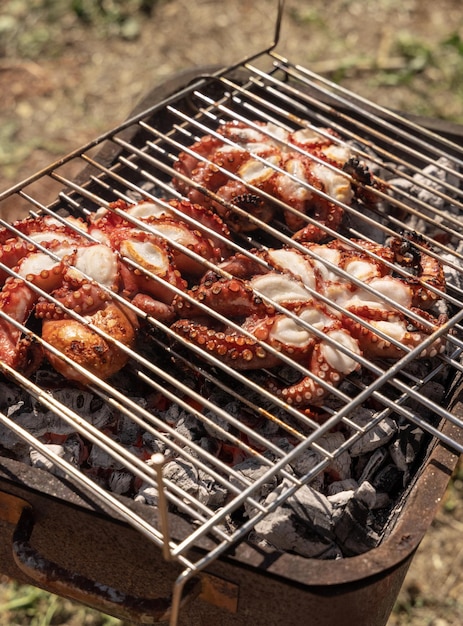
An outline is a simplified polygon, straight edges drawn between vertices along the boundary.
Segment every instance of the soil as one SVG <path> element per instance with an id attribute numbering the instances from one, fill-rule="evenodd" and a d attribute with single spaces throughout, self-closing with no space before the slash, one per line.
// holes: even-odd
<path id="1" fill-rule="evenodd" d="M 177 71 L 196 66 L 233 64 L 249 54 L 265 49 L 272 43 L 277 9 L 277 0 L 157 0 L 73 0 L 4 0 L 0 9 L 0 192 L 123 121 L 142 96 L 153 86 Z M 282 55 L 328 77 L 385 106 L 412 113 L 463 122 L 463 16 L 460 0 L 313 0 L 287 0 L 278 50 Z M 463 527 L 462 472 L 458 470 L 408 573 L 388 626 L 456 626 L 463 623 L 463 544 L 461 540 Z M 16 206 L 9 206 L 5 219 L 21 217 Z"/>

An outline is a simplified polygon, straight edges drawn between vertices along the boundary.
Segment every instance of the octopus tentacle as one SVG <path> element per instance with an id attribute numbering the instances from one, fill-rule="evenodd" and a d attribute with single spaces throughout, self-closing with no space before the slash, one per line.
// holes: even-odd
<path id="1" fill-rule="evenodd" d="M 395 318 L 384 320 L 368 320 L 373 330 L 358 321 L 351 319 L 344 320 L 344 324 L 353 337 L 357 339 L 364 353 L 368 358 L 397 359 L 403 357 L 407 351 L 417 348 L 426 339 L 430 336 L 432 332 L 445 323 L 446 317 L 442 316 L 437 320 L 435 326 L 431 328 L 420 324 L 412 329 L 409 322 L 404 316 L 396 315 Z M 419 354 L 420 358 L 433 357 L 445 351 L 446 347 L 446 338 L 441 336 Z"/>
<path id="2" fill-rule="evenodd" d="M 170 248 L 162 238 L 133 228 L 122 228 L 110 233 L 110 244 L 112 249 L 117 251 L 124 257 L 141 267 L 131 267 L 128 263 L 121 262 L 121 277 L 123 281 L 123 293 L 130 298 L 139 292 L 146 293 L 167 304 L 171 304 L 175 294 L 169 285 L 182 290 L 186 288 L 186 282 L 182 277 L 175 265 Z M 150 274 L 157 276 L 161 281 L 151 277 Z"/>
<path id="3" fill-rule="evenodd" d="M 269 381 L 268 386 L 271 391 L 291 405 L 299 407 L 318 404 L 325 398 L 331 387 L 336 387 L 349 374 L 359 369 L 360 365 L 356 358 L 361 355 L 361 350 L 357 341 L 343 327 L 329 331 L 327 335 L 335 344 L 325 340 L 320 341 L 315 344 L 306 366 L 314 376 L 306 376 L 296 383 L 292 385 L 282 387 L 273 381 Z M 340 344 L 347 350 L 346 354 L 338 348 Z M 325 383 L 321 383 L 317 378 Z"/>
<path id="4" fill-rule="evenodd" d="M 108 378 L 120 370 L 128 361 L 128 354 L 114 343 L 79 321 L 66 319 L 52 320 L 45 319 L 42 326 L 42 338 L 73 361 L 84 367 L 97 377 L 104 379 Z M 136 328 L 131 317 L 117 304 L 109 300 L 105 305 L 96 310 L 88 319 L 95 327 L 129 348 L 133 347 L 136 335 Z M 88 380 L 88 376 L 80 372 L 70 364 L 63 360 L 53 352 L 46 350 L 46 355 L 52 366 L 60 373 L 68 379 L 85 384 Z"/>
<path id="5" fill-rule="evenodd" d="M 243 334 L 234 332 L 226 332 L 222 330 L 216 330 L 210 326 L 205 325 L 193 320 L 183 319 L 174 322 L 171 328 L 179 335 L 218 358 L 227 365 L 242 370 L 274 367 L 280 359 L 267 351 L 254 339 Z"/>
<path id="6" fill-rule="evenodd" d="M 66 317 L 69 319 L 69 315 L 66 315 L 66 310 L 70 309 L 80 315 L 90 315 L 100 308 L 110 299 L 110 295 L 96 284 L 89 282 L 84 282 L 79 289 L 70 289 L 68 285 L 64 285 L 53 292 L 53 297 L 58 303 L 52 302 L 43 298 L 36 304 L 35 311 L 35 316 L 39 319 L 62 319 Z"/>
<path id="7" fill-rule="evenodd" d="M 274 309 L 255 294 L 251 286 L 242 280 L 235 278 L 230 279 L 222 278 L 215 281 L 207 281 L 199 285 L 195 285 L 191 290 L 184 291 L 186 296 L 175 296 L 173 306 L 179 315 L 187 314 L 192 317 L 204 314 L 203 308 L 195 306 L 191 299 L 202 304 L 222 315 L 226 315 L 230 317 L 247 316 L 258 313 L 262 315 L 273 313 Z"/>
<path id="8" fill-rule="evenodd" d="M 247 219 L 247 213 L 267 223 L 280 213 L 289 228 L 300 241 L 325 239 L 325 228 L 338 229 L 343 217 L 342 203 L 351 203 L 353 192 L 348 176 L 342 170 L 342 165 L 350 156 L 349 149 L 334 143 L 335 134 L 324 136 L 310 129 L 290 132 L 271 123 L 255 122 L 252 127 L 240 122 L 231 122 L 221 125 L 217 132 L 233 142 L 233 146 L 215 136 L 208 140 L 204 136 L 190 148 L 199 155 L 196 162 L 190 153 L 181 153 L 175 167 L 180 174 L 190 177 L 196 186 L 190 186 L 183 180 L 174 180 L 174 184 L 194 202 L 200 202 L 214 209 L 229 225 L 233 231 L 253 231 L 259 226 L 258 222 Z M 213 199 L 214 194 L 227 203 L 231 203 L 245 211 L 237 212 Z M 278 204 L 268 200 L 268 196 L 286 204 L 289 208 L 281 210 Z M 317 223 L 308 224 L 304 216 L 311 216 Z M 317 190 L 331 197 L 334 202 L 319 194 Z M 204 188 L 211 192 L 211 198 L 204 192 Z M 232 171 L 237 177 L 226 176 Z"/>

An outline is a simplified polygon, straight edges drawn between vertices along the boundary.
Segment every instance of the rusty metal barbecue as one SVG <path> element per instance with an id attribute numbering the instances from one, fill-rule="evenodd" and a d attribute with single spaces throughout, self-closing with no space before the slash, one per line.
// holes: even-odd
<path id="1" fill-rule="evenodd" d="M 226 443 L 245 458 L 258 462 L 262 471 L 252 477 L 177 428 L 147 404 L 137 402 L 119 378 L 106 380 L 86 370 L 43 339 L 36 326 L 16 321 L 0 309 L 0 316 L 31 340 L 87 377 L 87 391 L 159 444 L 147 460 L 94 424 L 34 376 L 27 376 L 5 362 L 1 366 L 5 377 L 74 432 L 108 456 L 154 495 L 156 504 L 147 517 L 56 452 L 18 419 L 21 411 L 11 408 L 0 416 L 2 432 L 10 432 L 61 470 L 62 474 L 161 549 L 166 560 L 181 564 L 169 616 L 171 626 L 178 622 L 182 595 L 196 575 L 251 533 L 294 496 L 370 436 L 392 418 L 404 431 L 426 433 L 421 456 L 423 463 L 438 441 L 458 454 L 463 451 L 460 417 L 449 402 L 461 374 L 463 261 L 462 230 L 462 151 L 448 127 L 431 129 L 371 103 L 277 54 L 282 8 L 280 3 L 274 44 L 230 68 L 216 69 L 194 76 L 192 81 L 79 150 L 0 195 L 0 202 L 16 200 L 33 215 L 50 215 L 66 224 L 69 215 L 86 219 L 102 207 L 130 222 L 148 233 L 151 227 L 137 217 L 128 217 L 116 200 L 131 204 L 144 200 L 172 210 L 195 229 L 222 240 L 234 252 L 263 265 L 255 251 L 290 246 L 345 279 L 346 273 L 297 240 L 278 217 L 267 223 L 247 210 L 256 197 L 268 200 L 264 190 L 247 181 L 247 202 L 224 200 L 178 168 L 180 154 L 206 162 L 208 157 L 194 151 L 201 136 L 223 141 L 230 149 L 241 149 L 233 138 L 224 138 L 219 130 L 232 120 L 271 138 L 276 129 L 287 134 L 297 129 L 319 133 L 341 149 L 348 148 L 354 159 L 340 174 L 375 202 L 357 204 L 331 198 L 325 192 L 256 153 L 254 161 L 297 182 L 301 187 L 341 208 L 345 216 L 340 230 L 321 224 L 327 239 L 335 238 L 377 261 L 376 252 L 367 252 L 352 240 L 367 240 L 381 245 L 409 230 L 420 234 L 410 249 L 444 265 L 446 290 L 428 283 L 421 286 L 434 294 L 439 313 L 447 316 L 437 327 L 396 302 L 387 293 L 379 299 L 408 316 L 410 326 L 427 328 L 419 344 L 407 346 L 376 327 L 377 335 L 403 351 L 398 359 L 369 358 L 333 341 L 332 347 L 361 367 L 336 387 L 327 384 L 290 356 L 262 342 L 262 347 L 282 359 L 280 368 L 264 374 L 239 370 L 181 334 L 102 284 L 101 289 L 141 318 L 147 341 L 133 348 L 116 339 L 71 308 L 66 313 L 117 346 L 128 357 L 127 378 L 193 418 L 214 438 Z M 222 205 L 237 219 L 252 221 L 254 230 L 234 233 L 230 240 L 175 209 L 167 201 L 184 197 L 172 179 Z M 328 392 L 316 412 L 305 412 L 264 385 L 267 375 L 279 381 L 295 373 L 308 376 Z M 202 474 L 204 483 L 214 482 L 227 495 L 216 508 L 166 475 L 165 466 L 173 457 Z M 227 272 L 180 243 L 169 240 L 172 249 L 222 276 Z M 229 411 L 234 401 L 248 415 L 278 428 L 279 439 Z M 0 221 L 2 228 L 53 258 L 51 251 L 13 225 Z M 173 509 L 190 521 L 181 537 L 172 532 L 169 518 Z M 357 162 L 366 163 L 381 186 L 359 179 Z M 243 333 L 237 322 L 209 308 L 207 315 Z M 42 197 L 44 181 L 56 188 L 56 201 L 49 206 Z M 406 280 L 417 280 L 412 267 L 391 265 Z M 31 283 L 29 287 L 45 300 L 60 305 L 53 295 Z M 308 453 L 317 460 L 298 473 L 292 470 Z M 304 153 L 304 149 L 288 143 L 281 133 L 276 139 L 288 151 Z M 214 163 L 214 171 L 242 183 L 240 176 Z M 338 430 L 351 433 L 329 446 L 327 436 Z M 200 306 L 179 287 L 171 286 L 172 293 Z M 11 277 L 22 278 L 14 269 L 0 262 L 0 269 Z M 123 258 L 132 269 L 147 271 L 133 259 Z M 395 518 L 399 506 L 389 511 L 386 530 Z M 268 485 L 275 485 L 271 499 L 261 497 Z M 285 306 L 273 301 L 274 308 L 292 318 Z M 75 224 L 76 233 L 91 240 L 93 236 Z M 194 547 L 206 540 L 209 549 L 195 553 Z M 299 321 L 303 328 L 321 337 L 323 333 Z M 357 419 L 366 404 L 371 408 L 367 418 Z M 271 202 L 291 213 L 291 208 L 274 198 Z M 361 279 L 347 276 L 356 287 L 365 286 Z M 255 293 L 267 301 L 270 296 L 255 289 Z M 342 303 L 324 302 L 342 310 Z M 434 345 L 445 346 L 445 350 L 433 352 Z M 306 223 L 316 225 L 315 219 L 305 216 Z M 198 381 L 211 392 L 202 393 Z M 357 322 L 355 313 L 343 312 Z M 373 287 L 365 290 L 378 297 Z"/>

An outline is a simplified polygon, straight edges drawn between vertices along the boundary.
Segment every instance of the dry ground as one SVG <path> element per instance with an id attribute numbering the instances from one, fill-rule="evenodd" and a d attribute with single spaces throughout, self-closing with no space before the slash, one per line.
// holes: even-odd
<path id="1" fill-rule="evenodd" d="M 0 191 L 122 121 L 148 89 L 174 72 L 194 66 L 233 63 L 249 53 L 266 48 L 272 40 L 277 1 L 273 0 L 3 0 L 0 7 Z M 463 9 L 459 0 L 287 0 L 279 51 L 291 60 L 303 64 L 384 105 L 410 112 L 463 122 Z M 463 540 L 462 478 L 457 474 L 442 506 L 413 563 L 388 626 L 456 626 L 463 623 Z M 40 593 L 5 582 L 0 591 L 0 624 L 57 625 L 77 626 L 117 623 Z M 16 217 L 14 207 L 9 217 Z"/>

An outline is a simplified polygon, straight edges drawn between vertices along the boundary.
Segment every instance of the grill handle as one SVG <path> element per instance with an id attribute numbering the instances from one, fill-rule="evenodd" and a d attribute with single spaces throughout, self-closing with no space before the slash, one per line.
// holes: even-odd
<path id="1" fill-rule="evenodd" d="M 34 527 L 34 519 L 32 507 L 26 501 L 0 491 L 0 518 L 15 524 L 12 547 L 15 564 L 33 582 L 50 592 L 95 608 L 100 611 L 113 615 L 119 618 L 142 624 L 153 624 L 169 620 L 172 606 L 172 598 L 140 598 L 114 588 L 71 571 L 49 560 L 40 554 L 30 543 Z M 181 607 L 195 598 L 202 592 L 202 581 L 197 576 L 186 583 L 182 594 Z"/>

